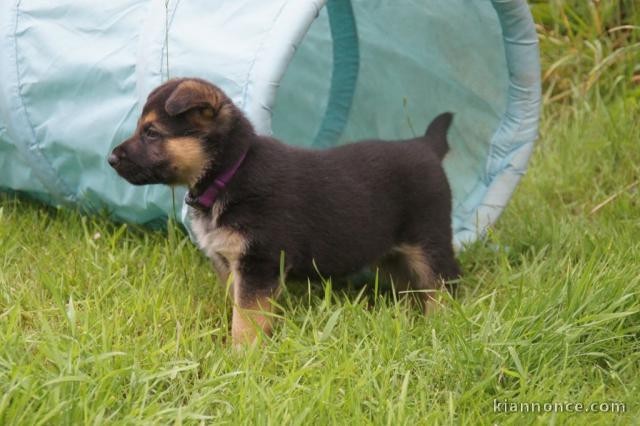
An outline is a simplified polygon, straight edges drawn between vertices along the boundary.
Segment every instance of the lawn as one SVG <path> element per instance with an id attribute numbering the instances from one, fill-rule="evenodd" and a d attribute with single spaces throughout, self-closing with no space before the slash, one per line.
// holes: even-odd
<path id="1" fill-rule="evenodd" d="M 228 345 L 230 304 L 204 256 L 172 225 L 165 231 L 153 231 L 48 207 L 8 194 L 0 197 L 0 424 L 150 423 L 309 424 L 431 424 L 444 423 L 521 424 L 550 423 L 637 424 L 640 410 L 640 90 L 635 79 L 607 63 L 597 76 L 571 68 L 567 82 L 557 75 L 560 65 L 545 77 L 546 101 L 540 137 L 528 171 L 506 211 L 487 238 L 467 248 L 459 257 L 465 273 L 457 296 L 446 301 L 436 314 L 425 319 L 417 310 L 370 285 L 362 291 L 333 289 L 330 282 L 287 287 L 279 301 L 282 307 L 273 338 L 246 352 L 234 352 Z M 594 412 L 504 413 L 510 403 L 583 403 L 585 408 L 623 412 Z M 540 29 L 546 73 L 557 59 L 547 36 L 571 41 L 561 29 Z M 595 80 L 587 88 L 573 80 L 581 75 Z"/>

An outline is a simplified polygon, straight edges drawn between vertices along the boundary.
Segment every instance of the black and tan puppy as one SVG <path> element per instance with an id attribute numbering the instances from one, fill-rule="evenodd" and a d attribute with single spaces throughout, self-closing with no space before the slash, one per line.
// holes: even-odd
<path id="1" fill-rule="evenodd" d="M 150 94 L 133 136 L 114 149 L 108 161 L 119 174 L 133 184 L 188 185 L 193 228 L 200 246 L 209 257 L 223 283 L 232 274 L 234 306 L 231 337 L 236 345 L 256 338 L 256 324 L 268 333 L 270 329 L 270 299 L 278 293 L 281 251 L 285 252 L 287 277 L 304 278 L 316 275 L 314 263 L 324 276 L 345 276 L 377 262 L 390 266 L 397 286 L 408 285 L 417 290 L 441 289 L 444 281 L 458 278 L 459 272 L 452 248 L 451 213 L 451 193 L 441 163 L 448 149 L 446 135 L 452 115 L 443 113 L 430 124 L 425 136 L 399 142 L 366 141 L 324 150 L 309 150 L 286 145 L 272 138 L 258 135 L 243 114 L 220 89 L 205 81 L 197 79 L 174 79 L 160 86 Z"/>

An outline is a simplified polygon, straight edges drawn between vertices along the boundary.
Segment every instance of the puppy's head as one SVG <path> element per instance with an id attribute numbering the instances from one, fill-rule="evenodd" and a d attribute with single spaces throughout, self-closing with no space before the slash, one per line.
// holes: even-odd
<path id="1" fill-rule="evenodd" d="M 139 185 L 160 183 L 171 185 L 194 185 L 197 181 L 216 160 L 222 150 L 223 141 L 234 125 L 238 111 L 226 95 L 217 87 L 203 80 L 197 79 L 175 79 L 165 83 L 150 93 L 133 135 L 115 148 L 109 157 L 108 162 L 120 175 L 133 184 Z"/>

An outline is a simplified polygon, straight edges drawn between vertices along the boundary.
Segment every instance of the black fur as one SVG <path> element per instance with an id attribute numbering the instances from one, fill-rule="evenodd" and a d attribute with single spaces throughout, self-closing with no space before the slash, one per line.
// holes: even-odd
<path id="1" fill-rule="evenodd" d="M 437 264 L 435 270 L 446 279 L 456 278 L 457 274 L 451 243 L 451 195 L 440 161 L 440 150 L 426 137 L 399 142 L 367 141 L 320 151 L 291 147 L 270 138 L 256 136 L 250 143 L 249 155 L 225 193 L 225 209 L 218 219 L 218 225 L 232 227 L 246 234 L 251 242 L 248 254 L 250 259 L 244 267 L 259 275 L 278 273 L 280 251 L 284 250 L 290 276 L 301 278 L 315 276 L 313 259 L 322 275 L 340 276 L 355 272 L 379 259 L 393 247 L 403 243 L 422 244 Z"/>
<path id="2" fill-rule="evenodd" d="M 271 291 L 277 286 L 281 251 L 285 252 L 287 277 L 303 279 L 316 276 L 314 263 L 324 276 L 340 277 L 354 272 L 381 259 L 396 247 L 406 244 L 421 248 L 434 274 L 444 280 L 456 279 L 460 273 L 452 249 L 451 210 L 451 193 L 441 162 L 449 148 L 446 136 L 453 114 L 446 113 L 439 116 L 430 124 L 424 136 L 402 141 L 391 142 L 372 140 L 349 144 L 325 150 L 304 149 L 287 145 L 269 137 L 256 135 L 252 127 L 241 112 L 231 104 L 232 112 L 225 115 L 227 132 L 219 134 L 212 131 L 200 133 L 206 153 L 211 157 L 203 176 L 190 190 L 196 196 L 203 191 L 216 175 L 235 162 L 248 149 L 247 157 L 220 197 L 223 208 L 213 224 L 210 210 L 191 210 L 193 217 L 213 227 L 224 227 L 235 230 L 246 238 L 248 245 L 237 266 L 246 294 Z M 190 131 L 189 121 L 182 115 L 168 116 L 162 106 L 176 86 L 175 82 L 153 92 L 144 111 L 155 109 L 174 135 Z M 146 174 L 144 170 L 122 174 L 134 183 L 158 183 L 163 177 L 162 164 L 149 182 L 129 177 Z M 145 159 L 132 159 L 133 163 L 143 166 Z M 162 183 L 174 183 L 168 178 Z"/>

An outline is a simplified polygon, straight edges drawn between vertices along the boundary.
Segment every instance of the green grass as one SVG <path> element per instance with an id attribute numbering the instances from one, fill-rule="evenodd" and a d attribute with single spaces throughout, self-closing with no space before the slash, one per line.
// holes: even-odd
<path id="1" fill-rule="evenodd" d="M 529 0 L 539 35 L 543 71 L 544 97 L 545 105 L 557 103 L 572 104 L 591 101 L 595 97 L 611 100 L 622 93 L 628 96 L 640 97 L 640 3 L 636 0 Z"/>
<path id="2" fill-rule="evenodd" d="M 637 184 L 640 177 L 638 106 L 631 101 L 619 101 L 607 106 L 595 104 L 588 108 L 558 108 L 547 115 L 532 164 L 515 197 L 489 238 L 465 250 L 460 259 L 466 272 L 461 293 L 430 318 L 385 294 L 334 291 L 329 284 L 285 290 L 274 337 L 246 354 L 235 354 L 227 343 L 230 312 L 224 286 L 218 284 L 205 259 L 180 232 L 150 232 L 45 207 L 8 196 L 0 197 L 0 424 L 155 423 L 316 423 L 434 424 L 455 422 L 517 424 L 555 421 L 561 423 L 637 423 L 640 387 L 640 204 Z M 493 400 L 521 402 L 626 402 L 625 414 L 506 414 L 493 412 Z"/>
<path id="3" fill-rule="evenodd" d="M 179 231 L 154 232 L 52 208 L 0 194 L 0 424 L 163 424 L 167 423 L 290 424 L 434 424 L 438 423 L 499 424 L 639 424 L 640 402 L 640 86 L 640 9 L 633 0 L 531 1 L 541 39 L 546 108 L 538 144 L 528 171 L 506 211 L 487 239 L 468 248 L 459 258 L 465 271 L 460 293 L 430 318 L 370 286 L 364 290 L 337 291 L 328 283 L 288 287 L 280 301 L 282 307 L 273 338 L 249 352 L 237 354 L 228 347 L 230 305 L 205 259 Z M 495 413 L 494 402 L 624 402 L 626 413 Z"/>

